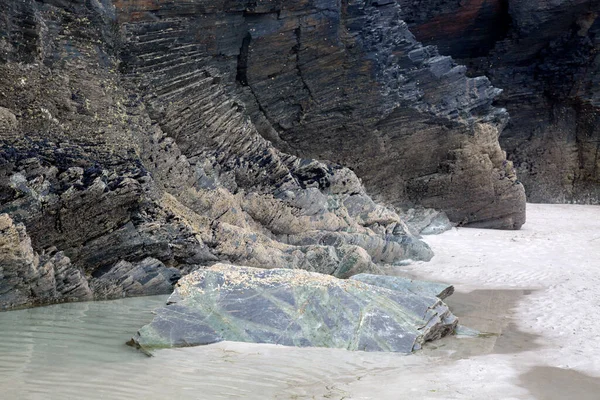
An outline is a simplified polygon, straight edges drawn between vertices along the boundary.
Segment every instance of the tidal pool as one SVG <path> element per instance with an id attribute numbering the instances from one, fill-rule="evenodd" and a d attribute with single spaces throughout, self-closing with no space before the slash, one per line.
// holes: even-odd
<path id="1" fill-rule="evenodd" d="M 437 385 L 426 380 L 414 381 L 415 372 L 436 364 L 451 369 L 453 362 L 480 354 L 493 352 L 505 323 L 493 321 L 523 295 L 521 291 L 477 291 L 470 294 L 455 293 L 454 306 L 474 328 L 490 331 L 493 335 L 472 339 L 449 338 L 433 343 L 411 356 L 396 354 L 353 352 L 335 349 L 300 348 L 242 343 L 221 343 L 205 347 L 159 350 L 151 358 L 124 344 L 132 334 L 152 319 L 151 311 L 165 303 L 167 296 L 124 299 L 115 301 L 75 303 L 0 313 L 0 399 L 228 399 L 232 398 L 249 399 L 365 399 L 400 399 L 405 389 L 407 395 L 436 393 Z M 363 393 L 362 379 L 378 381 L 379 377 L 390 388 L 372 396 Z M 409 391 L 406 387 L 405 379 L 414 380 Z M 389 373 L 396 377 L 398 381 L 387 379 Z M 378 390 L 386 387 L 376 384 Z"/>

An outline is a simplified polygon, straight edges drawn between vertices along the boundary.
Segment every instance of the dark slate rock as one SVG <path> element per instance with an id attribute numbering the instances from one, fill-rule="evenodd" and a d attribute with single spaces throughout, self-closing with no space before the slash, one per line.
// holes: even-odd
<path id="1" fill-rule="evenodd" d="M 426 1 L 399 0 L 401 15 L 417 38 L 424 43 L 437 46 L 442 54 L 455 57 L 469 67 L 469 74 L 485 74 L 494 85 L 503 89 L 497 100 L 498 105 L 507 109 L 512 117 L 499 139 L 513 164 L 505 174 L 523 182 L 529 201 L 547 203 L 571 202 L 595 204 L 600 203 L 600 160 L 597 156 L 600 137 L 600 98 L 597 54 L 600 50 L 600 3 L 596 0 L 510 0 L 465 1 L 445 0 Z"/>
<path id="2" fill-rule="evenodd" d="M 478 223 L 483 226 L 516 229 L 525 221 L 525 200 L 523 187 L 499 175 L 504 157 L 497 138 L 507 120 L 507 112 L 491 105 L 501 91 L 491 85 L 486 77 L 468 77 L 464 67 L 438 52 L 436 48 L 419 44 L 401 17 L 401 8 L 397 1 L 371 2 L 351 0 L 343 6 L 336 0 L 241 2 L 214 1 L 209 4 L 135 0 L 119 4 L 117 11 L 125 36 L 122 51 L 122 68 L 137 86 L 152 117 L 178 144 L 184 155 L 214 154 L 214 142 L 218 147 L 221 166 L 230 169 L 235 165 L 237 175 L 255 179 L 249 165 L 254 155 L 229 165 L 223 162 L 243 137 L 254 130 L 283 152 L 332 161 L 352 168 L 363 181 L 369 193 L 397 206 L 420 204 L 445 211 L 453 222 Z M 324 203 L 312 198 L 307 213 L 319 210 Z M 262 158 L 260 168 L 269 168 L 275 160 Z M 327 181 L 315 173 L 313 181 L 326 186 Z M 209 188 L 214 181 L 204 175 L 201 183 Z M 248 117 L 253 121 L 251 130 L 241 121 Z M 199 140 L 197 127 L 201 127 L 206 140 Z M 298 203 L 308 204 L 300 195 Z"/>
<path id="3" fill-rule="evenodd" d="M 0 311 L 14 308 L 68 301 L 89 300 L 93 297 L 84 274 L 81 270 L 72 264 L 70 259 L 61 252 L 56 252 L 56 249 L 50 249 L 46 252 L 39 254 L 32 248 L 30 239 L 23 224 L 17 224 L 6 214 L 0 214 Z"/>
<path id="4" fill-rule="evenodd" d="M 106 299 L 146 295 L 171 294 L 174 286 L 181 277 L 180 271 L 174 268 L 168 268 L 161 261 L 151 258 L 147 258 L 139 262 L 135 263 L 122 261 L 113 266 L 108 272 L 91 281 L 91 288 L 96 299 Z"/>
<path id="5" fill-rule="evenodd" d="M 303 271 L 283 269 L 266 270 L 217 264 L 207 269 L 196 271 L 181 279 L 166 306 L 157 310 L 155 319 L 140 330 L 130 343 L 148 352 L 158 348 L 205 345 L 225 340 L 298 346 L 331 347 L 367 351 L 387 351 L 409 353 L 420 348 L 425 341 L 436 339 L 452 332 L 458 321 L 440 299 L 406 291 L 392 290 L 353 280 L 341 280 L 330 276 Z M 293 302 L 287 301 L 290 296 L 294 298 Z"/>

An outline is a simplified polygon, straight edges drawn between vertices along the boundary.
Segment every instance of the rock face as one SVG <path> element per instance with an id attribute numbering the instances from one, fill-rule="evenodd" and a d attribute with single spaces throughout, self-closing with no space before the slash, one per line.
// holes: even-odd
<path id="1" fill-rule="evenodd" d="M 182 8 L 180 17 L 153 25 L 139 18 L 117 25 L 117 9 L 110 2 L 2 1 L 0 78 L 0 211 L 26 228 L 34 254 L 62 254 L 81 275 L 89 290 L 70 293 L 67 299 L 107 298 L 169 291 L 179 275 L 220 260 L 247 265 L 302 269 L 345 277 L 362 272 L 378 272 L 377 262 L 393 263 L 407 258 L 429 260 L 432 251 L 413 234 L 394 210 L 372 200 L 353 171 L 338 165 L 283 153 L 261 135 L 252 119 L 252 104 L 244 102 L 248 91 L 219 60 L 237 63 L 240 51 L 221 57 L 207 51 L 206 42 L 213 36 L 189 35 L 187 18 L 191 15 Z M 22 305 L 42 303 L 51 297 L 41 296 Z M 243 7 L 235 5 L 231 15 L 243 17 Z M 35 274 L 24 283 L 24 287 L 35 284 Z M 4 308 L 17 302 L 3 300 Z M 66 299 L 60 296 L 47 302 Z"/>
<path id="2" fill-rule="evenodd" d="M 486 227 L 519 228 L 524 221 L 524 188 L 504 174 L 505 155 L 498 145 L 498 136 L 507 118 L 506 111 L 490 106 L 501 90 L 492 87 L 486 77 L 467 78 L 464 67 L 455 64 L 450 57 L 440 56 L 435 48 L 421 46 L 400 19 L 400 9 L 395 2 L 335 1 L 242 1 L 148 2 L 140 0 L 114 3 L 127 42 L 121 53 L 125 74 L 139 83 L 138 87 L 154 118 L 186 155 L 206 157 L 211 142 L 216 141 L 219 149 L 231 149 L 225 144 L 233 135 L 240 141 L 239 113 L 250 115 L 255 130 L 280 150 L 300 156 L 330 160 L 352 168 L 363 181 L 370 195 L 398 206 L 421 205 L 445 210 L 452 221 Z M 196 141 L 199 127 L 207 133 L 205 141 Z M 227 114 L 223 118 L 211 117 L 214 112 Z"/>
<path id="3" fill-rule="evenodd" d="M 41 255 L 35 252 L 31 246 L 31 241 L 26 233 L 25 227 L 21 224 L 15 224 L 7 214 L 0 214 L 0 310 L 37 304 L 44 304 L 75 299 L 92 299 L 92 293 L 81 270 L 72 265 L 70 260 L 62 252 L 50 251 Z"/>
<path id="4" fill-rule="evenodd" d="M 500 140 L 526 189 L 528 199 L 534 202 L 572 202 L 596 204 L 600 203 L 600 131 L 598 55 L 600 48 L 600 2 L 593 0 L 558 1 L 534 0 L 488 0 L 417 2 L 398 0 L 402 10 L 402 16 L 418 39 L 426 43 L 438 46 L 442 54 L 453 56 L 469 67 L 469 74 L 488 76 L 494 85 L 505 90 L 497 99 L 497 104 L 509 111 L 511 118 Z"/>
<path id="5" fill-rule="evenodd" d="M 111 298 L 135 296 L 159 294 L 168 293 L 172 291 L 173 286 L 181 277 L 179 270 L 172 268 L 168 268 L 160 261 L 149 257 L 135 264 L 126 261 L 122 261 L 117 264 L 108 272 L 102 275 L 97 279 L 92 280 L 92 289 L 95 294 L 96 298 Z"/>
<path id="6" fill-rule="evenodd" d="M 131 343 L 148 352 L 155 348 L 197 346 L 226 340 L 299 346 L 330 347 L 367 351 L 388 351 L 408 353 L 420 348 L 424 342 L 436 339 L 452 332 L 458 320 L 451 314 L 446 305 L 436 298 L 374 286 L 354 280 L 342 280 L 320 274 L 284 269 L 267 270 L 218 264 L 205 270 L 193 272 L 182 279 L 165 307 L 157 310 L 155 319 L 140 330 Z"/>
<path id="7" fill-rule="evenodd" d="M 0 3 L 0 190 L 0 211 L 27 229 L 33 251 L 40 255 L 62 253 L 82 275 L 94 297 L 103 298 L 169 291 L 178 275 L 221 261 L 259 267 L 266 265 L 315 271 L 342 277 L 378 270 L 376 263 L 393 263 L 406 259 L 429 260 L 433 253 L 403 221 L 393 206 L 441 208 L 453 222 L 482 227 L 519 228 L 525 219 L 525 195 L 497 142 L 508 115 L 491 104 L 500 92 L 485 77 L 467 78 L 464 68 L 415 39 L 400 18 L 402 9 L 394 2 L 337 1 L 329 0 L 257 1 L 234 0 L 144 1 L 7 0 Z M 86 299 L 90 293 L 77 292 L 72 298 Z M 447 223 L 434 220 L 433 232 Z"/>

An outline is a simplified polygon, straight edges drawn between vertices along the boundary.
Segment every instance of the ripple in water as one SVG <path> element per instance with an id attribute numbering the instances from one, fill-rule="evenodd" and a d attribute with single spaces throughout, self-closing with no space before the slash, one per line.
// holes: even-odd
<path id="1" fill-rule="evenodd" d="M 165 303 L 166 295 L 104 302 L 75 303 L 0 313 L 0 392 L 5 399 L 149 399 L 243 399 L 310 398 L 317 387 L 319 393 L 326 393 L 332 398 L 344 398 L 344 391 L 338 388 L 341 383 L 355 380 L 368 371 L 385 370 L 382 366 L 402 363 L 408 366 L 408 358 L 393 354 L 352 353 L 341 350 L 319 349 L 301 349 L 278 346 L 227 342 L 205 347 L 165 350 L 159 351 L 151 358 L 124 344 L 133 334 L 152 319 L 151 311 Z"/>
<path id="2" fill-rule="evenodd" d="M 464 370 L 456 367 L 467 357 L 493 352 L 497 337 L 463 340 L 446 338 L 411 356 L 397 354 L 353 352 L 336 349 L 302 348 L 227 342 L 195 348 L 157 350 L 154 357 L 149 357 L 124 344 L 138 329 L 152 319 L 151 310 L 163 305 L 167 295 L 105 302 L 76 303 L 0 313 L 0 399 L 14 400 L 113 399 L 118 400 L 257 399 L 361 399 L 396 400 L 406 398 L 437 399 L 454 399 L 456 386 L 443 383 L 449 381 L 466 382 Z M 512 292 L 485 291 L 474 297 L 465 296 L 462 314 L 477 329 L 493 328 L 493 320 L 486 317 L 501 315 L 504 302 L 498 300 L 497 296 L 515 296 Z M 477 398 L 481 398 L 481 388 L 477 388 Z M 488 304 L 496 304 L 496 308 L 488 309 Z M 469 314 L 479 317 L 469 320 Z"/>

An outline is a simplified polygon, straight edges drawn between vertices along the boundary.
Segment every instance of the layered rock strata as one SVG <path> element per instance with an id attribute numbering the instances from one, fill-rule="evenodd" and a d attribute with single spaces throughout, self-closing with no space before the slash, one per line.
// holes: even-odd
<path id="1" fill-rule="evenodd" d="M 0 214 L 0 310 L 26 306 L 43 304 L 61 301 L 91 299 L 92 293 L 82 271 L 78 268 L 72 265 L 71 261 L 61 252 L 57 252 L 55 248 L 39 254 L 33 250 L 30 239 L 26 233 L 25 227 L 21 224 L 15 224 L 7 214 Z"/>
<path id="2" fill-rule="evenodd" d="M 395 2 L 277 1 L 101 1 L 97 2 L 16 0 L 0 3 L 0 199 L 0 212 L 26 227 L 34 253 L 61 252 L 84 277 L 93 296 L 103 298 L 167 291 L 179 275 L 219 261 L 258 266 L 297 268 L 345 277 L 362 272 L 378 272 L 377 263 L 394 263 L 408 258 L 428 260 L 433 253 L 412 231 L 392 207 L 418 205 L 443 209 L 451 220 L 467 225 L 517 229 L 524 221 L 524 190 L 507 171 L 497 138 L 507 113 L 490 105 L 499 92 L 484 78 L 467 78 L 464 68 L 413 39 Z M 434 232 L 441 225 L 432 218 Z"/>
<path id="3" fill-rule="evenodd" d="M 527 191 L 528 198 L 534 202 L 571 202 L 595 204 L 600 203 L 600 104 L 598 98 L 600 83 L 598 53 L 600 49 L 600 2 L 593 0 L 566 1 L 526 0 L 488 0 L 417 2 L 398 0 L 402 10 L 402 18 L 406 20 L 418 39 L 426 43 L 438 46 L 442 54 L 453 56 L 469 67 L 469 74 L 486 74 L 494 84 L 504 90 L 497 100 L 497 104 L 509 111 L 511 118 L 500 140 Z"/>
<path id="4" fill-rule="evenodd" d="M 222 130 L 211 135 L 209 141 L 235 129 L 236 112 L 250 115 L 257 131 L 281 150 L 301 156 L 330 160 L 352 168 L 363 181 L 370 194 L 394 205 L 405 207 L 417 204 L 445 210 L 452 221 L 485 227 L 518 228 L 524 221 L 524 189 L 504 172 L 505 155 L 498 145 L 498 136 L 507 118 L 506 112 L 491 105 L 501 90 L 492 87 L 486 77 L 468 78 L 463 67 L 416 41 L 401 18 L 400 9 L 394 2 L 330 1 L 190 2 L 184 3 L 131 1 L 114 3 L 127 41 L 122 53 L 126 74 L 139 82 L 141 91 L 147 93 L 144 99 L 165 132 L 175 138 L 185 154 L 200 154 L 207 145 L 194 140 L 197 128 Z M 202 116 L 215 110 L 228 116 L 206 123 Z M 224 103 L 222 93 L 235 99 Z"/>
<path id="5" fill-rule="evenodd" d="M 3 3 L 1 76 L 2 124 L 0 160 L 0 212 L 7 213 L 17 226 L 25 226 L 34 254 L 60 252 L 80 274 L 87 290 L 70 296 L 28 294 L 25 301 L 14 301 L 10 289 L 0 296 L 3 308 L 75 299 L 104 298 L 169 292 L 179 275 L 221 260 L 255 266 L 298 268 L 344 277 L 363 272 L 378 272 L 377 263 L 391 263 L 408 258 L 428 260 L 432 255 L 430 248 L 414 236 L 395 211 L 371 200 L 354 172 L 336 165 L 292 156 L 278 150 L 258 132 L 221 70 L 195 60 L 189 73 L 175 59 L 175 74 L 161 76 L 153 65 L 144 73 L 132 69 L 144 60 L 142 53 L 126 59 L 123 48 L 140 45 L 115 29 L 114 9 L 110 3 L 89 4 L 26 1 Z M 138 85 L 161 82 L 157 90 L 140 90 Z M 17 271 L 22 282 L 36 283 L 26 272 Z M 162 53 L 167 64 L 175 50 Z M 155 41 L 154 48 L 163 51 Z"/>
<path id="6" fill-rule="evenodd" d="M 193 272 L 182 279 L 165 307 L 158 309 L 154 320 L 140 330 L 130 343 L 149 353 L 154 349 L 170 347 L 184 347 L 210 344 L 225 340 L 298 346 L 327 347 L 366 351 L 387 351 L 409 353 L 420 348 L 427 341 L 438 339 L 452 332 L 458 321 L 441 300 L 434 297 L 370 285 L 356 280 L 342 280 L 320 274 L 284 269 L 266 270 L 218 264 L 204 270 Z"/>

